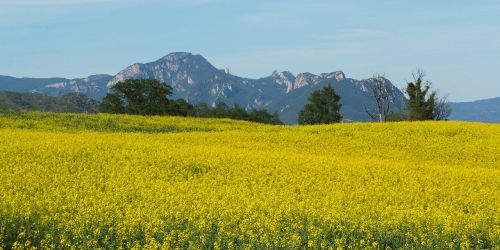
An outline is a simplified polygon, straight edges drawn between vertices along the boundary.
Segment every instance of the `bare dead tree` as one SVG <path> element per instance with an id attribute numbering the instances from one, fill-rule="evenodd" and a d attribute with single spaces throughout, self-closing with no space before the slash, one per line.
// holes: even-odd
<path id="1" fill-rule="evenodd" d="M 376 111 L 372 112 L 364 105 L 365 112 L 371 117 L 373 121 L 383 122 L 388 114 L 390 109 L 390 96 L 386 86 L 386 79 L 384 75 L 380 74 L 376 74 L 374 77 L 375 81 L 372 87 L 372 96 L 376 103 Z"/>
<path id="2" fill-rule="evenodd" d="M 440 98 L 436 100 L 436 101 L 433 112 L 434 120 L 445 120 L 451 115 L 452 111 L 452 110 L 451 106 L 448 100 L 448 96 L 444 96 Z"/>

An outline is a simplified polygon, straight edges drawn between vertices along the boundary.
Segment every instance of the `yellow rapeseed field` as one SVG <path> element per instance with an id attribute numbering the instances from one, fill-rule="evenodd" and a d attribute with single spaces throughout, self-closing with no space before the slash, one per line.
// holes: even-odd
<path id="1" fill-rule="evenodd" d="M 499 249 L 500 243 L 500 125 L 459 122 L 421 122 L 346 124 L 318 126 L 271 126 L 230 120 L 112 115 L 88 115 L 12 112 L 2 112 L 0 116 L 0 248 L 8 249 L 45 248 L 109 249 L 128 248 L 170 249 L 299 248 L 324 249 L 353 248 L 382 249 L 457 249 L 484 248 Z"/>

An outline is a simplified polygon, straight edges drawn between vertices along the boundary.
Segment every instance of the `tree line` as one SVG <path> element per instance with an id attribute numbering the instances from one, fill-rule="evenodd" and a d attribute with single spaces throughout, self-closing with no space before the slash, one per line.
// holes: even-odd
<path id="1" fill-rule="evenodd" d="M 173 91 L 172 87 L 162 82 L 152 79 L 131 79 L 116 83 L 112 88 L 112 92 L 105 96 L 99 107 L 100 112 L 109 113 L 147 115 L 167 115 L 212 118 L 226 118 L 271 124 L 283 124 L 277 112 L 271 114 L 265 109 L 247 109 L 236 104 L 231 107 L 222 101 L 210 107 L 206 102 L 193 105 L 182 99 L 169 99 L 168 96 L 172 95 Z M 445 120 L 451 113 L 451 108 L 445 97 L 439 97 L 436 91 L 431 89 L 431 82 L 424 80 L 425 74 L 421 69 L 413 74 L 413 81 L 408 82 L 403 92 L 406 94 L 405 104 L 403 108 L 398 110 L 391 106 L 393 102 L 389 93 L 388 87 L 384 75 L 375 75 L 371 93 L 375 109 L 364 107 L 366 112 L 376 122 L 393 121 Z M 298 114 L 298 123 L 302 125 L 311 124 L 324 124 L 337 123 L 342 121 L 340 97 L 331 85 L 327 85 L 320 90 L 315 91 L 308 97 L 308 102 Z"/>
<path id="2" fill-rule="evenodd" d="M 173 94 L 173 90 L 171 86 L 157 80 L 151 79 L 132 79 L 119 82 L 112 87 L 112 92 L 107 94 L 104 98 L 99 107 L 100 112 L 106 113 L 123 114 L 150 115 L 182 116 L 187 117 L 220 118 L 226 118 L 278 125 L 283 124 L 277 112 L 271 114 L 265 109 L 252 109 L 248 110 L 238 105 L 230 106 L 223 102 L 216 103 L 213 107 L 205 103 L 201 103 L 193 105 L 182 99 L 170 99 L 167 97 Z"/>
<path id="3" fill-rule="evenodd" d="M 413 81 L 408 82 L 404 90 L 406 97 L 403 101 L 405 106 L 399 110 L 395 110 L 391 105 L 393 101 L 389 92 L 385 76 L 378 74 L 373 77 L 374 81 L 371 92 L 371 96 L 373 100 L 375 108 L 371 110 L 364 106 L 366 113 L 371 117 L 372 121 L 382 122 L 389 121 L 413 121 L 436 120 L 446 120 L 452 113 L 451 107 L 446 97 L 439 97 L 437 91 L 431 89 L 432 82 L 425 80 L 425 73 L 421 70 L 417 70 L 413 75 Z M 342 121 L 340 98 L 332 87 L 329 85 L 312 93 L 308 99 L 309 103 L 305 105 L 303 109 L 299 114 L 298 122 L 303 125 L 310 124 L 322 124 L 337 123 Z"/>

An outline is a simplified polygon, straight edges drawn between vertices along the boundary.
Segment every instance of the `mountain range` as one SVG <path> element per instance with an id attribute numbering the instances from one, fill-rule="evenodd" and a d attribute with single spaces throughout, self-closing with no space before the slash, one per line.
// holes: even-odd
<path id="1" fill-rule="evenodd" d="M 500 97 L 495 98 L 480 100 L 472 102 L 451 103 L 452 113 L 450 117 L 451 120 L 477 121 L 483 122 L 500 123 Z"/>
<path id="2" fill-rule="evenodd" d="M 234 75 L 227 69 L 219 69 L 214 66 L 202 56 L 184 52 L 175 52 L 167 55 L 155 61 L 147 63 L 136 63 L 126 68 L 114 75 L 94 75 L 84 78 L 69 79 L 61 78 L 18 78 L 6 76 L 0 76 L 0 90 L 5 90 L 17 92 L 32 92 L 41 93 L 52 96 L 61 96 L 73 92 L 81 93 L 99 101 L 109 92 L 111 87 L 118 82 L 127 79 L 143 79 L 148 78 L 155 79 L 165 82 L 173 87 L 173 98 L 182 98 L 193 104 L 204 102 L 210 105 L 214 105 L 218 102 L 224 102 L 228 104 L 238 104 L 247 108 L 265 108 L 272 112 L 278 112 L 285 123 L 292 124 L 297 123 L 297 114 L 307 102 L 308 96 L 314 91 L 322 88 L 327 85 L 331 85 L 341 97 L 342 106 L 341 110 L 344 120 L 361 121 L 367 121 L 371 118 L 365 113 L 365 106 L 369 109 L 373 109 L 375 105 L 371 91 L 375 78 L 360 80 L 349 78 L 341 71 L 335 71 L 318 75 L 306 72 L 295 75 L 287 71 L 275 71 L 268 76 L 256 79 L 247 78 Z M 404 104 L 404 94 L 387 79 L 384 80 L 390 96 L 392 110 L 399 110 Z"/>
<path id="3" fill-rule="evenodd" d="M 7 76 L 0 76 L 0 90 L 24 93 L 28 92 L 35 93 L 42 93 L 51 96 L 61 96 L 70 93 L 75 92 L 84 94 L 96 100 L 100 101 L 108 93 L 107 83 L 114 77 L 109 75 L 93 75 L 86 78 L 67 79 L 65 78 L 18 78 Z"/>
<path id="4" fill-rule="evenodd" d="M 364 106 L 370 107 L 374 106 L 370 91 L 375 79 L 358 80 L 346 77 L 342 71 L 336 71 L 317 75 L 310 73 L 302 73 L 295 75 L 286 71 L 274 71 L 271 75 L 256 79 L 241 77 L 231 74 L 228 69 L 218 69 L 200 55 L 183 52 L 169 54 L 153 62 L 133 64 L 113 76 L 109 75 L 95 75 L 84 78 L 69 79 L 61 78 L 17 78 L 6 76 L 0 76 L 0 90 L 5 90 L 17 92 L 34 92 L 46 94 L 52 96 L 61 96 L 68 93 L 75 92 L 82 93 L 98 101 L 102 99 L 113 85 L 126 79 L 141 79 L 148 78 L 157 79 L 171 85 L 174 93 L 172 98 L 183 98 L 193 104 L 203 102 L 213 106 L 218 102 L 224 102 L 228 104 L 238 104 L 247 108 L 265 108 L 272 112 L 278 112 L 285 123 L 296 123 L 298 113 L 307 101 L 307 97 L 314 91 L 320 89 L 326 85 L 331 84 L 341 97 L 342 107 L 341 111 L 345 120 L 365 121 L 371 119 L 364 110 Z M 386 85 L 389 91 L 393 107 L 397 110 L 402 106 L 403 93 L 386 79 Z"/>

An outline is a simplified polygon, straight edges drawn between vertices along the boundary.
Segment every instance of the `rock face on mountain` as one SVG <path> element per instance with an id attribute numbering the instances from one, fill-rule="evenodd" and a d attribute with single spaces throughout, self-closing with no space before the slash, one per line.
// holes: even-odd
<path id="1" fill-rule="evenodd" d="M 86 78 L 66 80 L 46 85 L 44 87 L 43 93 L 54 96 L 61 96 L 71 92 L 82 93 L 94 99 L 100 100 L 106 95 L 108 91 L 107 84 L 112 76 L 108 75 L 94 75 Z"/>
<path id="2" fill-rule="evenodd" d="M 225 101 L 229 103 L 236 103 L 245 104 L 246 99 L 242 96 L 252 91 L 246 88 L 250 86 L 251 80 L 231 75 L 227 70 L 219 70 L 209 63 L 206 59 L 199 55 L 193 55 L 189 53 L 180 52 L 170 54 L 154 62 L 143 64 L 139 63 L 132 65 L 118 73 L 114 78 L 110 80 L 107 86 L 111 87 L 118 82 L 127 79 L 143 79 L 147 78 L 156 79 L 167 83 L 173 87 L 174 98 L 183 98 L 192 103 L 205 102 L 211 104 L 221 101 Z M 236 102 L 239 97 L 240 101 Z M 236 98 L 233 102 L 232 98 Z"/>
<path id="3" fill-rule="evenodd" d="M 279 112 L 284 122 L 292 124 L 297 122 L 297 115 L 307 101 L 308 96 L 314 91 L 330 84 L 341 97 L 342 107 L 341 111 L 345 120 L 366 121 L 370 119 L 364 110 L 364 106 L 373 107 L 374 102 L 370 92 L 375 79 L 358 80 L 347 78 L 343 72 L 339 71 L 317 75 L 310 73 L 302 73 L 295 75 L 286 71 L 281 72 L 275 71 L 269 76 L 257 79 L 244 78 L 232 75 L 228 69 L 218 69 L 201 56 L 183 52 L 170 54 L 156 61 L 148 63 L 136 63 L 121 71 L 113 77 L 108 75 L 99 75 L 86 78 L 69 80 L 60 78 L 48 79 L 36 79 L 0 77 L 0 89 L 22 92 L 39 92 L 57 96 L 72 92 L 82 93 L 98 100 L 102 99 L 112 86 L 118 82 L 128 79 L 142 79 L 149 78 L 161 80 L 172 86 L 174 94 L 173 98 L 183 98 L 194 104 L 204 102 L 213 105 L 220 101 L 229 104 L 239 104 L 247 108 L 265 108 L 271 111 Z M 402 107 L 403 93 L 387 80 L 386 82 L 394 110 Z"/>
<path id="4" fill-rule="evenodd" d="M 229 70 L 217 69 L 201 56 L 188 53 L 172 53 L 154 62 L 143 64 L 135 64 L 121 71 L 108 83 L 108 87 L 126 79 L 154 78 L 170 84 L 174 89 L 174 98 L 184 98 L 192 103 L 205 102 L 212 105 L 218 102 L 225 102 L 229 104 L 239 104 L 248 108 L 265 108 L 271 111 L 278 111 L 285 123 L 297 123 L 297 114 L 305 104 L 309 95 L 315 90 L 320 89 L 326 85 L 331 84 L 341 97 L 343 107 L 341 111 L 346 119 L 361 121 L 370 120 L 364 109 L 364 105 L 372 108 L 374 104 L 370 93 L 375 79 L 359 80 L 347 78 L 343 72 L 339 71 L 317 75 L 309 73 L 301 73 L 296 76 L 289 72 L 274 71 L 270 76 L 258 79 L 243 78 L 229 74 Z M 386 83 L 390 93 L 394 108 L 398 109 L 402 106 L 403 95 L 401 91 L 394 86 L 387 79 Z"/>

